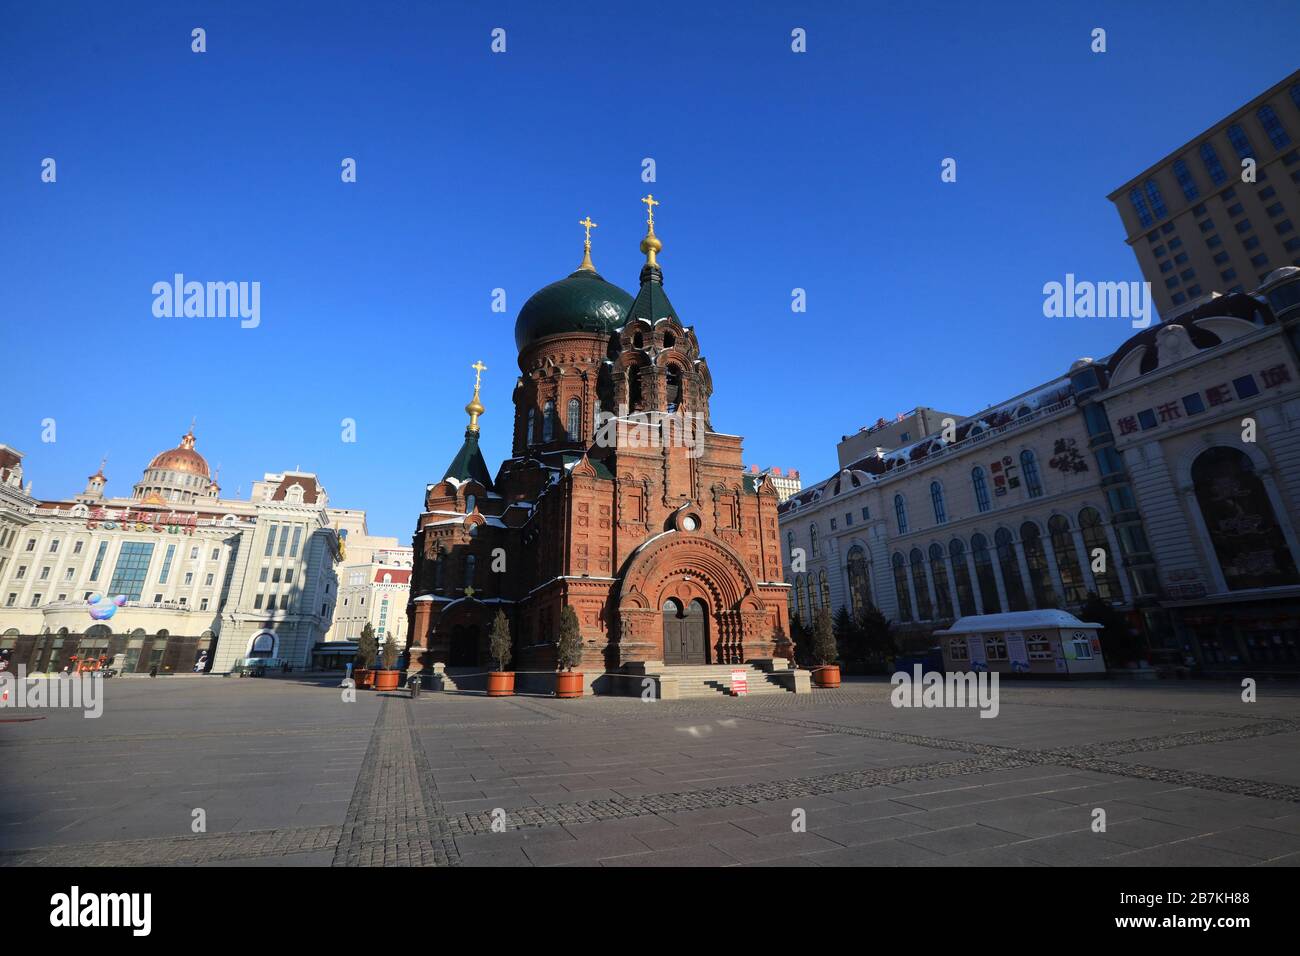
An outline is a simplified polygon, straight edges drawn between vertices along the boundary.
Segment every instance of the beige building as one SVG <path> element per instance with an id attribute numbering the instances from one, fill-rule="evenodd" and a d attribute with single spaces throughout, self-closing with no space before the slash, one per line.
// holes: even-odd
<path id="1" fill-rule="evenodd" d="M 774 466 L 767 469 L 761 469 L 756 465 L 750 465 L 750 478 L 756 482 L 765 476 L 770 478 L 777 492 L 778 502 L 782 502 L 802 491 L 802 483 L 799 471 L 794 469 L 785 469 Z"/>
<path id="2" fill-rule="evenodd" d="M 381 646 L 389 635 L 396 640 L 398 646 L 404 648 L 407 641 L 408 628 L 407 611 L 413 555 L 411 547 L 402 548 L 395 546 L 374 552 L 371 562 L 350 563 L 340 568 L 340 599 L 328 641 L 357 641 L 366 623 L 371 624 Z"/>
<path id="3" fill-rule="evenodd" d="M 89 478 L 83 492 L 68 499 L 42 500 L 22 486 L 22 455 L 0 445 L 0 651 L 32 670 L 58 670 L 75 654 L 84 658 L 123 654 L 129 671 L 187 672 L 206 656 L 206 667 L 224 673 L 248 656 L 265 657 L 303 668 L 331 625 L 338 596 L 337 563 L 344 557 L 338 528 L 350 524 L 364 530 L 364 513 L 329 508 L 327 495 L 314 474 L 297 470 L 265 474 L 246 499 L 223 498 L 190 429 L 178 446 L 155 455 L 127 497 L 109 497 L 103 466 Z"/>
<path id="4" fill-rule="evenodd" d="M 792 584 L 791 615 L 810 625 L 814 610 L 876 606 L 904 632 L 933 633 L 960 616 L 1054 608 L 1077 612 L 1091 591 L 1123 613 L 1156 664 L 1195 664 L 1209 671 L 1246 669 L 1300 671 L 1300 540 L 1300 382 L 1295 351 L 1300 340 L 1300 268 L 1280 269 L 1252 295 L 1215 296 L 1196 310 L 1138 333 L 1105 359 L 1078 359 L 1064 375 L 978 414 L 958 417 L 951 442 L 937 432 L 890 450 L 875 450 L 780 506 L 786 580 Z"/>
<path id="5" fill-rule="evenodd" d="M 1154 303 L 1162 318 L 1170 318 L 1200 302 L 1214 289 L 1233 293 L 1254 288 L 1281 265 L 1300 265 L 1300 74 L 1299 70 L 1115 190 L 1108 198 L 1115 204 L 1144 277 L 1151 284 Z M 1254 182 L 1246 182 L 1245 160 L 1254 160 Z"/>

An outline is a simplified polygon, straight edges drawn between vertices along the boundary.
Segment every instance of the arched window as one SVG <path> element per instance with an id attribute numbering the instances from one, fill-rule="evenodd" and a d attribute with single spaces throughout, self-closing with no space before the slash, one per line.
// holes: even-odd
<path id="1" fill-rule="evenodd" d="M 1295 559 L 1289 548 L 1266 489 L 1249 457 L 1242 451 L 1227 447 L 1214 447 L 1200 454 L 1193 464 L 1191 473 L 1195 494 L 1228 590 L 1284 586 L 1300 583 Z"/>
<path id="2" fill-rule="evenodd" d="M 819 578 L 820 598 L 821 602 L 820 606 L 829 609 L 831 605 L 831 599 L 827 573 L 824 568 L 820 571 Z"/>
<path id="3" fill-rule="evenodd" d="M 793 599 L 796 605 L 797 616 L 800 621 L 805 620 L 805 596 L 803 588 L 803 576 L 799 575 L 795 577 L 793 589 Z"/>
<path id="4" fill-rule="evenodd" d="M 910 554 L 911 572 L 915 587 L 918 615 L 918 619 L 924 621 L 933 620 L 933 607 L 930 599 L 924 557 L 919 548 L 913 548 Z"/>
<path id="5" fill-rule="evenodd" d="M 964 543 L 959 539 L 953 538 L 949 546 L 949 556 L 957 588 L 957 608 L 959 616 L 972 615 L 976 613 L 972 582 L 966 560 Z"/>
<path id="6" fill-rule="evenodd" d="M 899 534 L 907 534 L 907 513 L 905 500 L 901 494 L 896 494 L 894 498 L 894 504 L 898 529 Z"/>
<path id="7" fill-rule="evenodd" d="M 543 434 L 542 438 L 543 442 L 549 442 L 553 440 L 555 419 L 556 414 L 554 401 L 548 400 L 545 404 L 543 412 L 543 422 L 542 424 Z"/>
<path id="8" fill-rule="evenodd" d="M 581 440 L 581 401 L 577 398 L 573 398 L 568 402 L 567 411 L 567 437 L 571 440 Z"/>
<path id="9" fill-rule="evenodd" d="M 602 407 L 602 402 L 598 397 L 594 403 L 593 426 L 593 435 L 599 431 L 601 423 Z"/>
<path id="10" fill-rule="evenodd" d="M 1029 497 L 1034 498 L 1043 496 L 1043 487 L 1034 453 L 1026 448 L 1020 454 L 1021 471 Z"/>
<path id="11" fill-rule="evenodd" d="M 1109 542 L 1105 533 L 1100 513 L 1094 508 L 1088 507 L 1079 511 L 1078 520 L 1082 533 L 1087 560 L 1092 568 L 1098 596 L 1105 601 L 1113 602 L 1122 598 L 1122 589 L 1117 575 L 1112 565 Z M 1098 551 L 1100 551 L 1104 570 L 1094 570 L 1097 566 Z"/>
<path id="12" fill-rule="evenodd" d="M 1067 605 L 1080 605 L 1086 600 L 1086 589 L 1073 538 L 1068 519 L 1061 515 L 1055 515 L 1048 521 L 1048 529 Z"/>
<path id="13" fill-rule="evenodd" d="M 790 560 L 793 560 L 793 554 L 795 547 L 795 535 L 793 531 L 789 531 L 787 534 L 787 550 Z"/>
<path id="14" fill-rule="evenodd" d="M 814 524 L 810 526 L 809 534 L 810 536 L 810 554 L 815 557 L 819 555 L 819 534 L 817 526 Z"/>
<path id="15" fill-rule="evenodd" d="M 985 473 L 982 467 L 978 466 L 972 469 L 971 476 L 978 512 L 983 513 L 988 512 L 991 506 Z"/>
<path id="16" fill-rule="evenodd" d="M 1035 603 L 1038 608 L 1050 608 L 1057 607 L 1059 603 L 1052 582 L 1045 552 L 1039 530 L 1033 522 L 1025 522 L 1021 527 L 1020 533 Z"/>
<path id="17" fill-rule="evenodd" d="M 534 443 L 535 437 L 536 408 L 530 408 L 527 415 L 527 421 L 526 444 L 530 446 Z"/>
<path id="18" fill-rule="evenodd" d="M 946 523 L 946 512 L 942 487 L 938 481 L 932 481 L 930 485 L 930 492 L 936 525 Z"/>
<path id="19" fill-rule="evenodd" d="M 900 621 L 912 621 L 912 611 L 904 559 L 901 553 L 895 552 L 891 560 L 899 617 Z"/>
<path id="20" fill-rule="evenodd" d="M 682 375 L 679 366 L 669 364 L 666 371 L 666 409 L 670 412 L 675 411 L 681 402 L 682 396 Z"/>
<path id="21" fill-rule="evenodd" d="M 809 617 L 808 622 L 811 623 L 813 615 L 816 609 L 813 584 L 813 578 L 812 574 L 804 575 L 804 581 L 805 597 L 808 608 Z"/>
<path id="22" fill-rule="evenodd" d="M 463 587 L 472 587 L 475 579 L 476 563 L 476 558 L 474 554 L 465 555 L 463 570 Z"/>
<path id="23" fill-rule="evenodd" d="M 1011 533 L 1003 527 L 995 533 L 995 544 L 999 569 L 1001 573 L 1010 611 L 1028 610 L 1029 606 Z"/>
<path id="24" fill-rule="evenodd" d="M 944 549 L 937 543 L 933 543 L 928 549 L 930 572 L 934 583 L 937 606 L 937 614 L 940 619 L 951 619 L 953 615 L 951 592 L 944 559 Z"/>
<path id="25" fill-rule="evenodd" d="M 628 404 L 630 412 L 640 410 L 643 403 L 642 388 L 640 369 L 634 366 L 627 369 L 628 393 Z"/>
<path id="26" fill-rule="evenodd" d="M 856 620 L 862 615 L 871 604 L 871 596 L 868 565 L 864 548 L 854 545 L 848 552 L 846 567 L 851 610 Z"/>

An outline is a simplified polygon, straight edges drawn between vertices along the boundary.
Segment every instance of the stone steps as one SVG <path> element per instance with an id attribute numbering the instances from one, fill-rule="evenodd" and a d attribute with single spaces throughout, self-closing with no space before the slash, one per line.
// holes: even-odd
<path id="1" fill-rule="evenodd" d="M 745 696 L 776 695 L 792 692 L 770 679 L 768 673 L 756 667 L 744 665 L 689 665 L 664 668 L 664 676 L 676 677 L 678 698 L 698 698 L 715 697 L 719 694 L 734 696 L 732 688 L 731 671 L 744 670 L 747 676 L 747 691 Z"/>

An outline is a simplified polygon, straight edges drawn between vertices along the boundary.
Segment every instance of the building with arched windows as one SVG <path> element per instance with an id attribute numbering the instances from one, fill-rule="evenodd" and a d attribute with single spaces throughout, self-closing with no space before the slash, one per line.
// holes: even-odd
<path id="1" fill-rule="evenodd" d="M 253 483 L 249 498 L 225 498 L 190 428 L 177 445 L 153 457 L 127 496 L 111 497 L 104 462 L 79 494 L 63 499 L 38 498 L 23 483 L 22 454 L 0 444 L 0 651 L 7 651 L 12 665 L 41 671 L 62 669 L 72 658 L 123 656 L 127 672 L 185 672 L 202 660 L 205 669 L 226 673 L 244 658 L 262 655 L 300 668 L 310 663 L 312 647 L 326 638 L 338 599 L 335 566 L 355 543 L 353 560 L 366 560 L 378 540 L 367 536 L 364 511 L 332 508 L 314 473 L 296 471 L 269 473 Z M 400 620 L 405 614 L 405 596 L 395 597 L 390 617 Z"/>
<path id="2" fill-rule="evenodd" d="M 1208 672 L 1269 669 L 1300 672 L 1300 388 L 1296 359 L 1300 333 L 1300 268 L 1275 271 L 1255 293 L 1215 296 L 1193 311 L 1135 334 L 1105 359 L 1079 359 L 1062 376 L 977 414 L 938 419 L 935 432 L 892 448 L 879 447 L 781 505 L 785 576 L 795 588 L 790 612 L 807 624 L 820 605 L 856 610 L 867 600 L 917 642 L 961 616 L 1056 608 L 1078 613 L 1093 594 L 1120 612 L 1155 664 L 1199 666 Z"/>
<path id="3" fill-rule="evenodd" d="M 596 692 L 641 693 L 641 675 L 682 676 L 672 669 L 761 662 L 769 668 L 788 650 L 789 588 L 782 582 L 777 520 L 778 495 L 770 476 L 745 473 L 741 438 L 715 430 L 708 409 L 714 383 L 693 326 L 685 325 L 666 295 L 657 255 L 663 249 L 651 223 L 640 248 L 647 256 L 635 297 L 600 277 L 591 261 L 589 241 L 579 269 L 530 296 L 519 313 L 515 329 L 519 374 L 513 389 L 512 454 L 492 476 L 479 449 L 479 418 L 485 412 L 476 384 L 462 447 L 438 482 L 428 485 L 414 537 L 411 615 L 412 667 L 444 665 L 482 671 L 489 662 L 488 635 L 497 611 L 507 614 L 515 645 L 512 666 L 522 673 L 553 670 L 560 614 L 568 606 L 577 614 L 584 642 L 583 672 Z"/>

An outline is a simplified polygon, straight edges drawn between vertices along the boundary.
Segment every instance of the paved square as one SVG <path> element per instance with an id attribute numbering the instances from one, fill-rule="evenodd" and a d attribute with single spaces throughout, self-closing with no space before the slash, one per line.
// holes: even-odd
<path id="1" fill-rule="evenodd" d="M 1296 865 L 1300 855 L 1300 687 L 1264 683 L 1257 703 L 1242 703 L 1237 687 L 1220 684 L 1003 684 L 999 717 L 983 720 L 975 710 L 895 709 L 884 680 L 862 680 L 807 695 L 646 702 L 632 698 L 555 699 L 426 693 L 418 700 L 363 691 L 349 704 L 331 682 L 176 677 L 108 680 L 103 718 L 91 721 L 72 711 L 0 711 L 0 865 L 200 864 L 561 866 L 894 865 Z M 1106 810 L 1106 832 L 1092 832 L 1094 809 Z M 191 829 L 202 809 L 206 831 Z"/>

